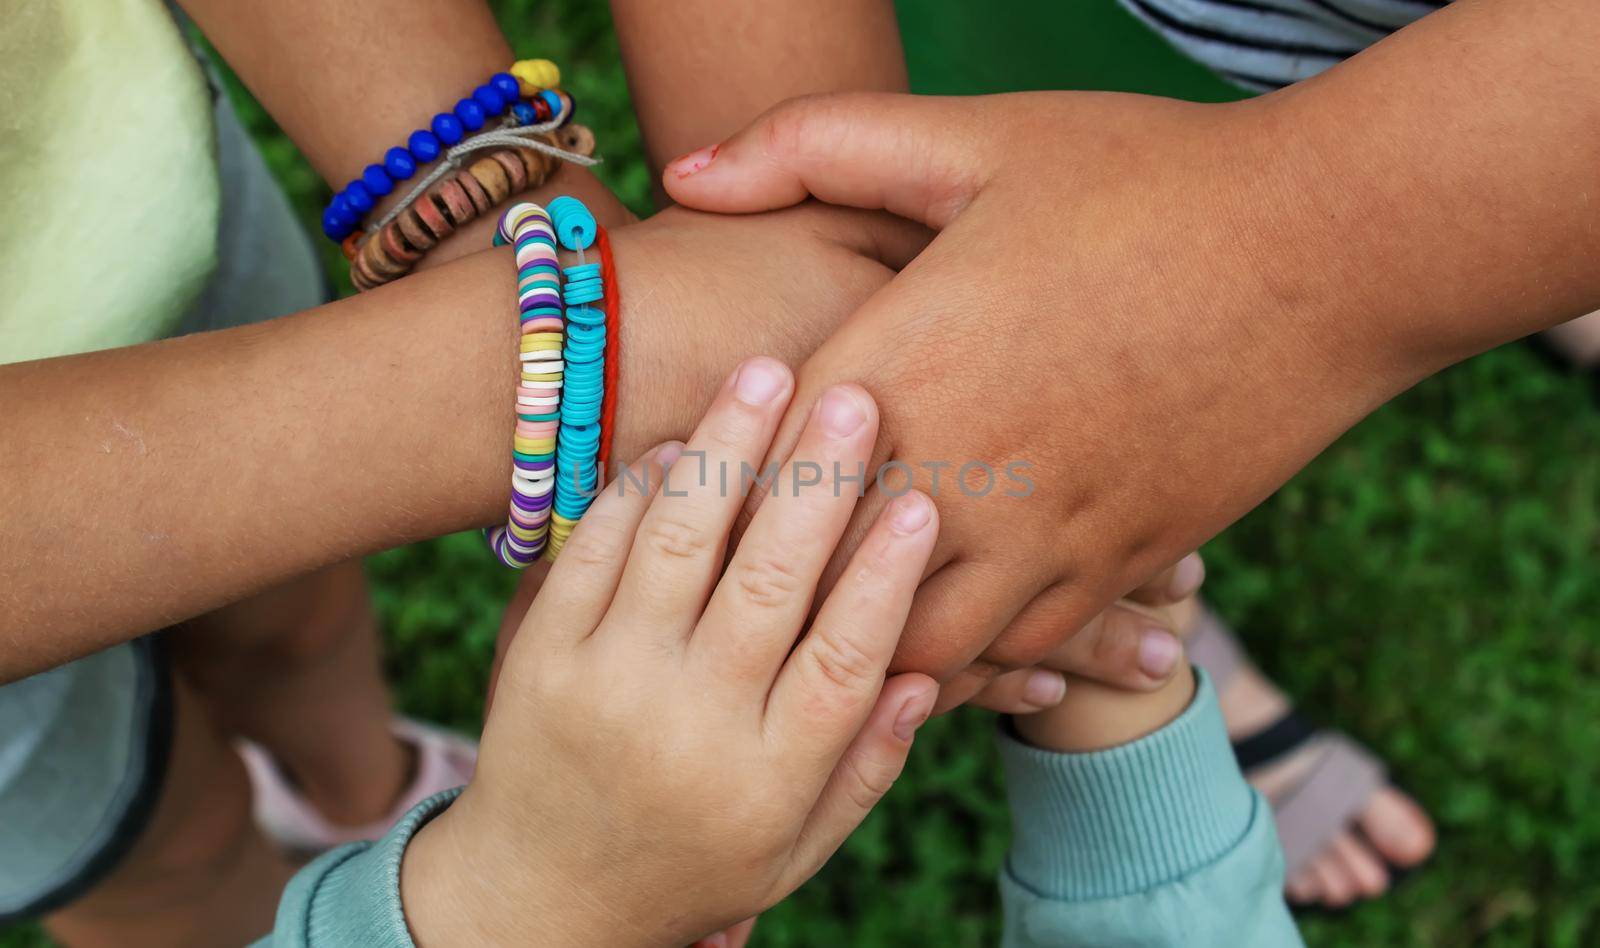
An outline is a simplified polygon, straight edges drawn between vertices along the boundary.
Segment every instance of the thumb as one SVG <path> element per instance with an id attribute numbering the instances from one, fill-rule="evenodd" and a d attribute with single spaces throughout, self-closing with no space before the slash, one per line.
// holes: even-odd
<path id="1" fill-rule="evenodd" d="M 779 104 L 728 140 L 675 159 L 663 171 L 664 188 L 675 201 L 687 207 L 723 213 L 758 212 L 796 204 L 810 196 L 828 203 L 890 212 L 935 228 L 945 227 L 976 194 L 986 177 L 987 140 L 979 134 L 978 109 L 971 99 L 868 93 L 847 93 L 804 97 Z"/>
<path id="2" fill-rule="evenodd" d="M 915 731 L 926 721 L 938 697 L 938 685 L 932 678 L 916 673 L 904 673 L 887 679 L 871 714 L 832 772 L 802 829 L 795 849 L 786 891 L 792 890 L 811 877 L 832 855 L 896 781 L 906 761 Z"/>

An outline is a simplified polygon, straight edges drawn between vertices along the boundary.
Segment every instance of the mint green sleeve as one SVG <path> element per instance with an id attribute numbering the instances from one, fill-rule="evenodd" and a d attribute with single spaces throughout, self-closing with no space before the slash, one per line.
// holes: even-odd
<path id="1" fill-rule="evenodd" d="M 1032 747 L 1003 732 L 1000 739 L 1013 820 L 1013 841 L 1000 881 L 1005 918 L 1005 948 L 1042 948 L 1046 946 L 1226 946 L 1230 948 L 1279 948 L 1304 944 L 1282 898 L 1284 864 L 1268 803 L 1245 782 L 1233 757 L 1213 687 L 1203 672 L 1196 668 L 1197 690 L 1189 708 L 1169 725 L 1137 741 L 1104 751 L 1076 754 L 1055 753 Z"/>
<path id="2" fill-rule="evenodd" d="M 292 877 L 281 897 L 272 933 L 255 944 L 254 948 L 415 948 L 401 907 L 399 883 L 401 862 L 406 845 L 420 828 L 448 807 L 460 793 L 460 789 L 443 792 L 419 803 L 379 841 L 348 844 L 324 853 Z"/>

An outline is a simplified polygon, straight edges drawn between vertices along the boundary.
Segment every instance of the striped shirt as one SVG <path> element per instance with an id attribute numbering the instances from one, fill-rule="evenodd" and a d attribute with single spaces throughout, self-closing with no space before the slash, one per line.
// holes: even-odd
<path id="1" fill-rule="evenodd" d="M 1125 7 L 1179 50 L 1230 81 L 1254 91 L 1268 91 L 1313 76 L 1449 2 L 1445 0 L 1119 0 Z"/>

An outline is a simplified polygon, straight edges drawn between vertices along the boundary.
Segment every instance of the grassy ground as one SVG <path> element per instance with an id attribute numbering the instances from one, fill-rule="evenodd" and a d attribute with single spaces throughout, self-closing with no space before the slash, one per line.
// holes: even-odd
<path id="1" fill-rule="evenodd" d="M 1600 741 L 1593 724 L 1600 719 L 1600 588 L 1593 580 L 1600 527 L 1600 418 L 1583 381 L 1554 374 L 1520 347 L 1490 354 L 1429 381 L 1357 427 L 1274 498 L 1209 547 L 1212 599 L 1236 622 L 1265 666 L 1322 718 L 1342 726 L 1376 747 L 1440 822 L 1438 857 L 1391 897 L 1336 919 L 1303 920 L 1311 946 L 1584 946 L 1600 939 Z M 997 940 L 994 877 L 1008 833 L 987 717 L 962 711 L 929 725 L 899 786 L 823 873 L 761 923 L 759 945 L 976 946 Z M 512 578 L 492 564 L 473 536 L 459 535 L 383 554 L 371 560 L 389 640 L 389 668 L 408 712 L 468 727 L 476 725 L 497 616 Z M 603 5 L 578 0 L 499 3 L 520 52 L 560 60 L 608 159 L 600 172 L 633 206 L 644 208 L 648 186 Z M 253 108 L 249 113 L 273 164 L 312 222 L 321 188 L 290 147 Z M 0 948 L 44 943 L 35 931 L 0 933 Z"/>

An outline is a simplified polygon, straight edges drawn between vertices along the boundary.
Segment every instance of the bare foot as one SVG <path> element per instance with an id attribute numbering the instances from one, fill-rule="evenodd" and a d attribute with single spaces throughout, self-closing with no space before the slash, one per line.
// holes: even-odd
<path id="1" fill-rule="evenodd" d="M 1391 886 L 1391 867 L 1409 868 L 1418 865 L 1434 851 L 1436 833 L 1429 817 L 1415 801 L 1394 787 L 1385 785 L 1373 793 L 1350 826 L 1333 836 L 1322 850 L 1298 867 L 1291 867 L 1285 890 L 1291 903 L 1337 908 L 1382 895 Z M 1263 732 L 1292 709 L 1288 698 L 1252 665 L 1244 661 L 1219 688 L 1219 700 L 1231 739 L 1238 740 Z M 1247 771 L 1246 778 L 1276 806 L 1291 792 L 1301 786 L 1325 749 L 1318 738 L 1313 738 L 1284 757 Z M 1200 613 L 1198 604 L 1182 627 L 1192 629 Z"/>

